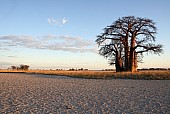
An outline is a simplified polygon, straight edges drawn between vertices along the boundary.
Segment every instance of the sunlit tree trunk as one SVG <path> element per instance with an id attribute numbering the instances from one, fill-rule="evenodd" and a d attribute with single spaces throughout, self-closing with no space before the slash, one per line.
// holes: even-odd
<path id="1" fill-rule="evenodd" d="M 134 71 L 132 72 L 137 72 L 138 62 L 137 64 L 138 60 L 136 51 L 135 50 L 135 54 L 134 63 Z"/>
<path id="2" fill-rule="evenodd" d="M 129 62 L 129 67 L 128 71 L 133 72 L 137 71 L 136 70 L 136 69 L 135 65 L 136 67 L 135 62 L 137 58 L 135 57 L 136 55 L 135 54 L 135 50 L 134 49 L 135 45 L 136 41 L 135 43 L 136 38 L 132 36 L 131 41 L 130 53 Z"/>

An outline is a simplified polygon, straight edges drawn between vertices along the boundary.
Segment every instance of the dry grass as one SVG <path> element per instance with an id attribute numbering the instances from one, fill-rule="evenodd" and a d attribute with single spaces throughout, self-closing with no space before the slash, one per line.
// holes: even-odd
<path id="1" fill-rule="evenodd" d="M 26 71 L 16 70 L 0 70 L 1 73 L 5 72 L 6 73 L 28 73 L 47 74 L 54 75 L 67 76 L 79 78 L 90 78 L 107 79 L 113 79 L 117 78 L 128 79 L 156 79 L 160 80 L 164 79 L 165 80 L 169 80 L 170 78 L 170 70 L 163 70 L 151 71 L 147 70 L 149 71 L 140 71 L 135 73 L 127 72 L 123 72 L 117 73 L 113 71 L 93 71 L 95 70 L 91 71 L 92 70 L 86 71 L 75 71 L 59 70 L 60 71 L 56 70 L 30 70 Z"/>

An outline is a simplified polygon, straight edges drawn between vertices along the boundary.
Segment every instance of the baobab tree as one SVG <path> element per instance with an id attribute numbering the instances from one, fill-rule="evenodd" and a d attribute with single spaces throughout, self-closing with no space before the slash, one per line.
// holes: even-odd
<path id="1" fill-rule="evenodd" d="M 124 17 L 120 18 L 111 25 L 104 28 L 104 32 L 100 35 L 98 35 L 96 41 L 100 47 L 99 54 L 111 60 L 110 64 L 115 64 L 116 68 L 116 71 L 129 71 L 133 72 L 137 71 L 138 62 L 142 59 L 144 51 L 145 52 L 154 52 L 154 54 L 158 54 L 162 53 L 163 49 L 162 48 L 163 46 L 159 44 L 155 44 L 156 38 L 155 36 L 157 32 L 157 29 L 154 22 L 150 19 L 131 16 L 126 16 L 128 17 Z"/>

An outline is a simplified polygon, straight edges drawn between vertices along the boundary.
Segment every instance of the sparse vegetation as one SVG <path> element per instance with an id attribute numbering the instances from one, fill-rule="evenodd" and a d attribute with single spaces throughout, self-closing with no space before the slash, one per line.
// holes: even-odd
<path id="1" fill-rule="evenodd" d="M 30 70 L 26 71 L 20 70 L 0 70 L 1 73 L 5 72 L 6 73 L 33 73 L 38 74 L 53 75 L 68 76 L 78 78 L 87 78 L 104 79 L 136 79 L 143 79 L 148 80 L 152 79 L 157 80 L 170 80 L 170 70 L 153 70 L 141 71 L 133 73 L 129 72 L 121 72 L 117 73 L 114 71 L 104 71 L 86 70 L 82 71 L 78 70 L 79 71 L 60 70 Z"/>

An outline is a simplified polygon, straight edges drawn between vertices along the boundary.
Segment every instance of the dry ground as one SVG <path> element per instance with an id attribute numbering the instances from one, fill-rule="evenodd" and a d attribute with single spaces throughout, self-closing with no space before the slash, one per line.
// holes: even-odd
<path id="1" fill-rule="evenodd" d="M 63 114 L 145 114 L 170 114 L 170 80 L 142 80 L 120 79 L 92 79 L 74 78 L 62 76 L 45 75 L 39 74 L 17 73 L 0 73 L 0 114 Z"/>

